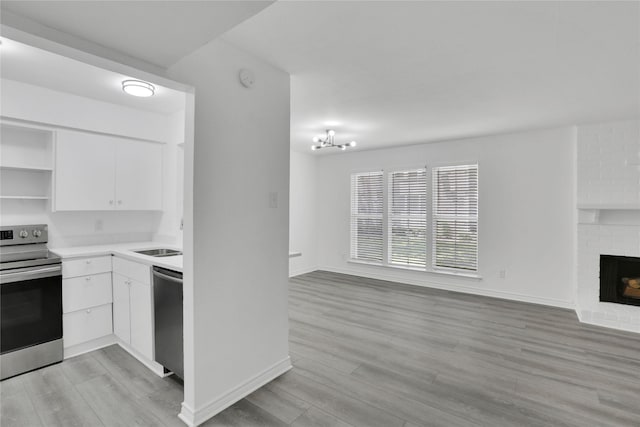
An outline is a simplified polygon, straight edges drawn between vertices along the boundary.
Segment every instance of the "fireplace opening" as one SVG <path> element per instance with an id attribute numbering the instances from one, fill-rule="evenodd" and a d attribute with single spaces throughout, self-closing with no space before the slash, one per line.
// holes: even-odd
<path id="1" fill-rule="evenodd" d="M 608 255 L 601 255 L 600 260 L 600 301 L 634 305 L 640 306 L 640 258 Z"/>

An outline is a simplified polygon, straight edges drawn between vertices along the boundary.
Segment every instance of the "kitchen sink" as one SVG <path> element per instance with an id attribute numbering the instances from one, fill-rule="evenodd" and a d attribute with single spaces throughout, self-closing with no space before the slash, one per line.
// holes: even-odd
<path id="1" fill-rule="evenodd" d="M 172 249 L 164 248 L 159 248 L 155 249 L 150 249 L 146 250 L 134 251 L 133 252 L 144 255 L 155 257 L 164 257 L 182 255 L 182 251 Z"/>

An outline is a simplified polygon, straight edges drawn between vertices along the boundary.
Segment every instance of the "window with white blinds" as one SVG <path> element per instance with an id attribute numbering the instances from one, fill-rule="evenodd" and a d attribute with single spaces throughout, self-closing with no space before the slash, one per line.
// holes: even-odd
<path id="1" fill-rule="evenodd" d="M 433 220 L 434 224 L 433 239 L 433 262 L 435 268 L 450 268 L 471 271 L 477 271 L 478 263 L 478 165 L 463 165 L 459 166 L 438 167 L 433 169 Z"/>
<path id="2" fill-rule="evenodd" d="M 426 169 L 410 170 L 393 172 L 389 173 L 388 192 L 388 264 L 419 268 L 425 268 L 427 257 L 427 194 Z"/>
<path id="3" fill-rule="evenodd" d="M 382 264 L 383 259 L 383 208 L 384 204 L 383 197 L 383 171 L 360 173 L 351 175 L 351 259 Z"/>

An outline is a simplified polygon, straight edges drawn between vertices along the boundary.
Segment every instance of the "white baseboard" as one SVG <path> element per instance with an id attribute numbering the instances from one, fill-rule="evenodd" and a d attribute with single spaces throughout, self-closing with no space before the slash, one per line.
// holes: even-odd
<path id="1" fill-rule="evenodd" d="M 306 267 L 290 270 L 289 274 L 289 278 L 300 275 L 312 272 L 318 270 L 317 266 L 313 266 L 311 267 Z"/>
<path id="2" fill-rule="evenodd" d="M 178 417 L 190 427 L 198 426 L 251 393 L 286 372 L 292 368 L 290 357 L 289 356 L 266 369 L 234 388 L 199 408 L 194 410 L 183 402 L 181 412 Z"/>
<path id="3" fill-rule="evenodd" d="M 587 320 L 589 321 L 584 320 L 578 315 L 580 322 L 585 324 L 606 328 L 611 329 L 638 334 L 639 332 L 636 330 L 630 328 L 623 325 L 614 325 L 603 323 L 597 322 L 599 321 Z"/>
<path id="4" fill-rule="evenodd" d="M 407 284 L 424 287 L 464 293 L 468 294 L 484 296 L 516 301 L 544 305 L 575 310 L 575 304 L 571 301 L 567 301 L 508 292 L 470 287 L 459 284 L 453 286 L 447 283 L 439 282 L 430 278 L 427 280 L 418 282 L 405 277 L 399 278 L 393 274 L 377 273 L 364 273 L 360 270 L 354 270 L 347 268 L 325 267 L 318 268 L 319 270 L 352 275 Z"/>
<path id="5" fill-rule="evenodd" d="M 182 420 L 188 427 L 196 427 L 195 420 L 195 414 L 193 409 L 184 402 L 182 402 L 181 407 L 181 411 L 178 415 L 178 418 Z"/>
<path id="6" fill-rule="evenodd" d="M 115 335 L 111 334 L 106 336 L 95 339 L 90 341 L 66 348 L 64 348 L 64 359 L 67 359 L 73 357 L 109 346 L 115 344 L 117 341 Z"/>
<path id="7" fill-rule="evenodd" d="M 129 345 L 124 342 L 116 337 L 116 343 L 140 362 L 157 375 L 161 377 L 166 376 L 163 366 L 154 361 L 149 360 Z"/>
<path id="8" fill-rule="evenodd" d="M 624 322 L 614 320 L 606 319 L 599 319 L 593 320 L 592 315 L 587 318 L 583 314 L 583 310 L 576 308 L 576 312 L 579 320 L 582 323 L 595 326 L 617 330 L 627 332 L 631 332 L 636 334 L 640 334 L 640 330 L 634 329 L 629 326 Z"/>

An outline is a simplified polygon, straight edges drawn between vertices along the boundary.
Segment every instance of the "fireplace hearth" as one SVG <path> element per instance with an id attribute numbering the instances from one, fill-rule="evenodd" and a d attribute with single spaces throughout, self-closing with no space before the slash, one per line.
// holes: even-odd
<path id="1" fill-rule="evenodd" d="M 600 301 L 640 306 L 640 258 L 608 255 L 600 255 Z"/>

